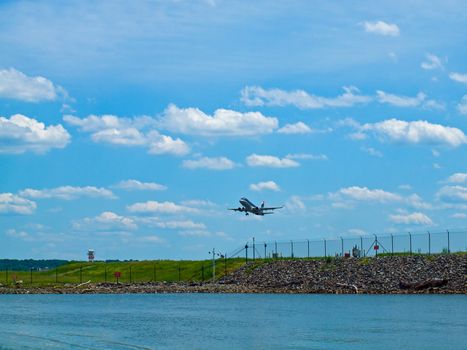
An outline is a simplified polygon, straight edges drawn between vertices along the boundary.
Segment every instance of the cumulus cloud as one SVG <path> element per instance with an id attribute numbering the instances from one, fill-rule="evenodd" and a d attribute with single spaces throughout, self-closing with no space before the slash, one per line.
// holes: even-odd
<path id="1" fill-rule="evenodd" d="M 55 85 L 49 80 L 40 76 L 30 77 L 15 69 L 11 68 L 9 69 L 4 69 L 0 70 L 0 98 L 14 99 L 29 102 L 51 101 L 55 100 L 60 96 L 67 97 L 67 93 L 62 87 Z"/>
<path id="2" fill-rule="evenodd" d="M 114 194 L 110 190 L 103 188 L 99 188 L 92 186 L 77 187 L 73 186 L 62 186 L 54 188 L 38 190 L 28 188 L 19 192 L 21 196 L 30 198 L 39 199 L 56 199 L 71 200 L 76 199 L 80 197 L 103 198 L 116 198 Z"/>
<path id="3" fill-rule="evenodd" d="M 286 158 L 279 158 L 274 156 L 268 155 L 262 155 L 252 154 L 246 158 L 247 164 L 251 167 L 261 167 L 282 168 L 297 167 L 301 165 L 296 161 L 292 159 Z"/>
<path id="4" fill-rule="evenodd" d="M 312 130 L 309 126 L 302 122 L 296 122 L 298 123 L 291 124 L 287 124 L 281 128 L 277 130 L 278 133 L 287 134 L 305 134 L 310 133 L 313 131 Z"/>
<path id="5" fill-rule="evenodd" d="M 385 36 L 398 36 L 400 35 L 400 31 L 399 27 L 395 24 L 391 24 L 383 21 L 364 21 L 363 24 L 364 30 L 367 32 Z"/>
<path id="6" fill-rule="evenodd" d="M 132 218 L 121 216 L 109 211 L 106 211 L 95 217 L 78 220 L 72 222 L 73 229 L 78 230 L 88 230 L 95 231 L 93 230 L 103 231 L 136 230 L 138 227 Z"/>
<path id="7" fill-rule="evenodd" d="M 397 224 L 407 224 L 428 225 L 433 225 L 433 221 L 426 215 L 422 213 L 418 212 L 413 212 L 415 213 L 407 214 L 398 214 L 390 215 L 389 218 L 391 221 Z"/>
<path id="8" fill-rule="evenodd" d="M 0 213 L 7 214 L 12 214 L 29 215 L 34 213 L 37 206 L 35 202 L 32 201 L 11 193 L 0 193 Z"/>
<path id="9" fill-rule="evenodd" d="M 269 190 L 276 191 L 280 191 L 280 187 L 273 181 L 264 181 L 266 182 L 261 182 L 254 184 L 250 184 L 249 189 L 255 191 Z"/>
<path id="10" fill-rule="evenodd" d="M 174 220 L 164 221 L 159 218 L 155 217 L 143 217 L 134 219 L 139 223 L 146 225 L 150 227 L 154 227 L 168 229 L 204 229 L 207 227 L 202 223 L 198 223 L 191 220 Z"/>
<path id="11" fill-rule="evenodd" d="M 454 174 L 448 177 L 445 181 L 445 182 L 450 183 L 467 183 L 467 173 L 454 173 Z"/>
<path id="12" fill-rule="evenodd" d="M 306 210 L 306 207 L 304 203 L 300 197 L 295 195 L 293 196 L 292 196 L 286 201 L 285 208 L 292 213 L 303 212 Z"/>
<path id="13" fill-rule="evenodd" d="M 463 213 L 453 213 L 455 214 L 451 215 L 452 218 L 461 219 L 465 219 L 467 218 L 467 214 Z"/>
<path id="14" fill-rule="evenodd" d="M 371 132 L 381 139 L 396 142 L 401 142 L 413 144 L 423 143 L 445 145 L 457 147 L 463 144 L 467 143 L 467 137 L 462 130 L 453 127 L 449 127 L 438 124 L 433 124 L 426 121 L 403 121 L 395 118 L 375 123 L 369 123 L 365 124 L 359 128 L 359 132 L 364 133 Z"/>
<path id="15" fill-rule="evenodd" d="M 433 54 L 426 54 L 426 60 L 421 63 L 421 68 L 425 69 L 426 70 L 443 69 L 444 67 L 440 58 Z"/>
<path id="16" fill-rule="evenodd" d="M 450 79 L 455 81 L 458 82 L 462 83 L 467 84 L 467 74 L 458 73 L 454 72 L 453 72 L 449 74 Z"/>
<path id="17" fill-rule="evenodd" d="M 212 116 L 206 114 L 202 111 L 196 108 L 187 108 L 183 109 L 171 104 L 164 112 L 160 120 L 160 125 L 167 130 L 178 133 L 193 135 L 218 136 L 251 136 L 272 133 L 278 126 L 278 122 L 277 118 L 264 116 L 261 112 L 249 112 L 243 113 L 231 110 L 223 109 L 216 110 Z"/>
<path id="18" fill-rule="evenodd" d="M 20 154 L 28 151 L 41 154 L 45 153 L 53 148 L 63 148 L 70 142 L 70 135 L 60 124 L 48 126 L 34 119 L 17 113 L 9 118 L 0 117 L 0 153 Z"/>
<path id="19" fill-rule="evenodd" d="M 384 203 L 389 202 L 400 201 L 403 199 L 400 195 L 379 189 L 372 190 L 365 187 L 352 186 L 352 187 L 343 188 L 338 191 L 338 194 L 342 195 L 347 198 L 359 201 L 374 201 Z"/>
<path id="20" fill-rule="evenodd" d="M 62 119 L 69 124 L 78 127 L 81 131 L 91 133 L 91 139 L 97 143 L 105 143 L 123 146 L 132 147 L 139 146 L 148 148 L 148 154 L 170 154 L 179 156 L 188 154 L 190 150 L 188 145 L 182 140 L 178 138 L 175 139 L 170 136 L 160 134 L 155 128 L 157 121 L 153 118 L 147 116 L 130 118 L 123 118 L 111 115 L 105 115 L 101 116 L 91 115 L 82 119 L 71 115 L 67 115 Z"/>
<path id="21" fill-rule="evenodd" d="M 116 188 L 131 191 L 135 190 L 146 191 L 157 191 L 166 190 L 167 188 L 166 186 L 159 184 L 151 182 L 142 182 L 137 180 L 131 179 L 127 180 L 121 181 L 120 182 L 112 187 Z"/>
<path id="22" fill-rule="evenodd" d="M 379 158 L 383 157 L 383 153 L 371 147 L 362 147 L 361 149 L 365 152 L 372 156 L 379 157 Z"/>
<path id="23" fill-rule="evenodd" d="M 145 202 L 140 202 L 127 206 L 127 210 L 131 212 L 138 213 L 165 213 L 169 214 L 192 213 L 196 212 L 199 210 L 184 205 L 180 205 L 172 202 L 164 201 L 166 202 L 150 201 Z"/>
<path id="24" fill-rule="evenodd" d="M 458 110 L 460 114 L 467 115 L 467 95 L 464 95 L 460 102 L 457 106 L 457 110 Z"/>
<path id="25" fill-rule="evenodd" d="M 427 96 L 422 92 L 418 93 L 416 97 L 399 96 L 399 95 L 390 94 L 380 90 L 377 91 L 378 102 L 383 103 L 389 104 L 400 107 L 414 107 L 418 106 L 424 102 Z"/>
<path id="26" fill-rule="evenodd" d="M 277 89 L 267 89 L 257 86 L 246 86 L 241 92 L 241 99 L 244 104 L 248 106 L 285 106 L 292 105 L 301 109 L 316 109 L 328 107 L 350 107 L 355 105 L 367 103 L 371 101 L 371 97 L 358 94 L 360 91 L 354 86 L 344 87 L 344 93 L 336 97 L 332 98 L 323 97 L 310 94 L 302 90 L 288 91 Z"/>
<path id="27" fill-rule="evenodd" d="M 444 186 L 437 192 L 436 197 L 439 199 L 445 202 L 451 203 L 462 202 L 467 202 L 467 187 L 459 186 Z"/>
<path id="28" fill-rule="evenodd" d="M 322 154 L 310 154 L 300 153 L 298 154 L 290 154 L 286 155 L 286 158 L 289 159 L 312 160 L 327 160 L 328 158 L 326 155 Z"/>
<path id="29" fill-rule="evenodd" d="M 198 159 L 192 160 L 184 160 L 182 164 L 183 167 L 189 169 L 197 169 L 204 168 L 202 169 L 221 170 L 225 170 L 232 169 L 237 165 L 233 161 L 225 157 L 203 157 Z"/>

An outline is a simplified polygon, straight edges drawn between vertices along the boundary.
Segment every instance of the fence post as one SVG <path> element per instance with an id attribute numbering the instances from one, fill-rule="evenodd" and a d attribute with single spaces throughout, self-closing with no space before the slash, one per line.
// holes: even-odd
<path id="1" fill-rule="evenodd" d="M 411 256 L 412 254 L 412 236 L 410 232 L 408 233 L 409 235 L 409 249 Z"/>
<path id="2" fill-rule="evenodd" d="M 7 266 L 5 272 L 7 273 L 5 274 L 6 278 L 6 285 L 8 285 L 8 268 Z"/>
<path id="3" fill-rule="evenodd" d="M 291 258 L 294 258 L 293 246 L 293 242 L 291 239 L 290 243 L 291 241 Z"/>
<path id="4" fill-rule="evenodd" d="M 278 256 L 277 245 L 277 241 L 275 241 L 275 252 L 276 260 Z"/>
<path id="5" fill-rule="evenodd" d="M 55 272 L 55 281 L 57 285 L 58 283 L 58 267 L 56 267 Z"/>
<path id="6" fill-rule="evenodd" d="M 224 275 L 227 275 L 227 254 L 224 254 Z"/>
<path id="7" fill-rule="evenodd" d="M 393 256 L 394 252 L 394 247 L 393 234 L 391 234 L 391 253 Z"/>
<path id="8" fill-rule="evenodd" d="M 327 250 L 326 243 L 326 239 L 324 239 L 324 256 L 327 257 Z"/>
<path id="9" fill-rule="evenodd" d="M 181 279 L 181 268 L 179 263 L 178 265 L 178 280 L 180 283 Z"/>
<path id="10" fill-rule="evenodd" d="M 132 268 L 130 264 L 129 269 L 129 275 L 130 285 L 132 282 Z"/>
<path id="11" fill-rule="evenodd" d="M 255 260 L 256 253 L 255 250 L 256 250 L 255 245 L 255 239 L 253 236 L 253 260 Z"/>
<path id="12" fill-rule="evenodd" d="M 202 275 L 202 280 L 203 282 L 205 278 L 204 275 L 204 265 L 203 263 L 201 271 Z"/>
<path id="13" fill-rule="evenodd" d="M 377 235 L 375 234 L 374 233 L 375 238 L 375 242 L 374 245 L 375 243 L 378 247 L 378 249 L 375 250 L 375 255 L 377 258 L 378 252 L 379 247 Z"/>
<path id="14" fill-rule="evenodd" d="M 33 281 L 33 269 L 31 266 L 30 271 L 30 283 L 32 287 Z"/>
<path id="15" fill-rule="evenodd" d="M 105 264 L 104 267 L 105 267 L 104 276 L 105 283 L 107 283 L 107 267 L 106 262 L 103 263 Z"/>
<path id="16" fill-rule="evenodd" d="M 340 237 L 341 241 L 341 257 L 344 257 L 344 241 L 342 237 Z"/>
<path id="17" fill-rule="evenodd" d="M 245 259 L 247 263 L 248 261 L 248 244 L 246 244 L 245 247 Z"/>
<path id="18" fill-rule="evenodd" d="M 80 267 L 80 283 L 82 283 L 82 264 Z"/>
<path id="19" fill-rule="evenodd" d="M 265 241 L 264 246 L 264 259 L 266 259 L 267 249 L 267 244 Z"/>
<path id="20" fill-rule="evenodd" d="M 429 230 L 428 233 L 428 254 L 431 255 L 431 236 Z"/>
<path id="21" fill-rule="evenodd" d="M 307 240 L 307 256 L 309 259 L 310 255 L 310 243 L 308 239 Z"/>
<path id="22" fill-rule="evenodd" d="M 448 249 L 448 253 L 450 253 L 450 233 L 448 229 L 447 232 L 447 237 Z"/>
<path id="23" fill-rule="evenodd" d="M 363 238 L 364 237 L 360 236 L 360 257 L 361 257 L 363 250 Z"/>
<path id="24" fill-rule="evenodd" d="M 156 266 L 154 263 L 153 268 L 153 280 L 155 283 L 157 278 L 156 271 Z"/>

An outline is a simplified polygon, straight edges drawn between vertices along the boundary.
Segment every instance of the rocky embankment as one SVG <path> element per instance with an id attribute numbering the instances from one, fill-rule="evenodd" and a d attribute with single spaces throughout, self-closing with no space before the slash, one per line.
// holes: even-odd
<path id="1" fill-rule="evenodd" d="M 80 285 L 61 285 L 38 287 L 19 286 L 13 287 L 0 286 L 0 293 L 35 294 L 41 293 L 74 294 L 161 293 L 343 293 L 392 294 L 417 293 L 455 294 L 467 294 L 467 254 L 453 254 L 449 255 L 427 256 L 387 257 L 355 259 L 351 258 L 345 259 L 338 258 L 313 260 L 281 260 L 266 262 L 261 261 L 251 262 L 215 283 L 176 282 L 157 282 L 126 284 L 104 283 L 84 283 Z"/>

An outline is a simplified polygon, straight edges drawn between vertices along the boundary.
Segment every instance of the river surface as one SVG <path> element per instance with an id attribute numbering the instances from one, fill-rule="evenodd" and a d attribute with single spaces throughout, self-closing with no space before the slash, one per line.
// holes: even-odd
<path id="1" fill-rule="evenodd" d="M 227 294 L 173 294 L 157 295 L 147 294 L 143 295 L 0 295 L 0 349 L 412 349 L 467 349 L 467 295 L 295 295 Z"/>

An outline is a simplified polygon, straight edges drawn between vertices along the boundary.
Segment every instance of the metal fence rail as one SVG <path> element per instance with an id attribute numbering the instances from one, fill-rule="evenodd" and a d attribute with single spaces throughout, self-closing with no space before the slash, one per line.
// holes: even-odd
<path id="1" fill-rule="evenodd" d="M 415 254 L 433 254 L 459 252 L 467 252 L 467 230 L 448 230 L 440 232 L 409 232 L 401 234 L 387 234 L 350 237 L 341 237 L 329 239 L 312 240 L 308 239 L 284 241 L 257 241 L 253 239 L 229 254 L 228 257 L 243 257 L 247 260 L 259 258 L 304 258 L 338 256 L 353 256 L 358 257 L 375 256 L 379 254 L 394 254 L 398 253 Z"/>

